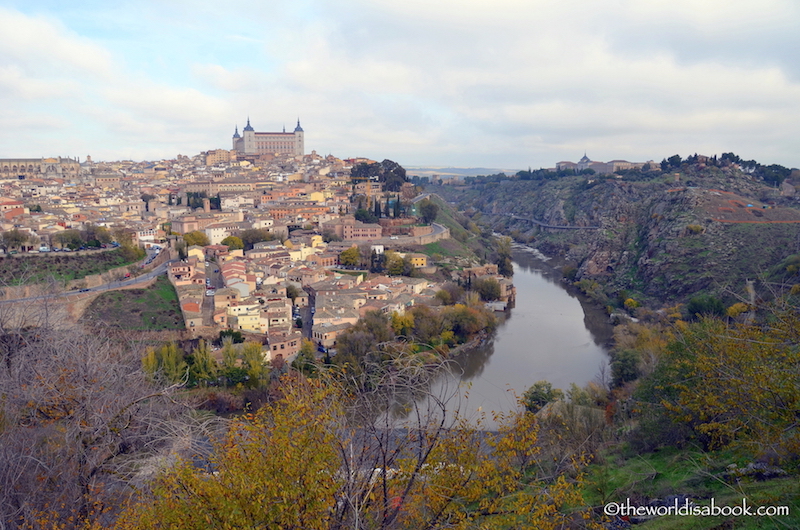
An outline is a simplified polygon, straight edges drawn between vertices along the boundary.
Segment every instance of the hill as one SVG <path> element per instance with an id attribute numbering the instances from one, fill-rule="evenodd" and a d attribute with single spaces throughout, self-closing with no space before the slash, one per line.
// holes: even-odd
<path id="1" fill-rule="evenodd" d="M 547 255 L 559 257 L 571 278 L 601 301 L 609 303 L 632 297 L 658 306 L 682 302 L 703 292 L 732 302 L 745 294 L 746 280 L 759 279 L 758 292 L 765 297 L 773 290 L 800 280 L 780 266 L 800 251 L 800 211 L 789 178 L 778 189 L 736 168 L 686 166 L 669 172 L 658 171 L 600 177 L 585 175 L 536 180 L 481 178 L 460 186 L 438 186 L 429 188 L 471 215 L 472 219 L 543 251 Z"/>

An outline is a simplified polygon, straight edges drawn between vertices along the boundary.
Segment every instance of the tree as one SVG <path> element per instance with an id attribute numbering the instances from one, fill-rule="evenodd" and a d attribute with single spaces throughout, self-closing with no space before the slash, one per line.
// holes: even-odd
<path id="1" fill-rule="evenodd" d="M 152 348 L 147 351 L 142 361 L 142 368 L 147 373 L 155 380 L 161 380 L 171 383 L 179 383 L 185 380 L 187 376 L 187 366 L 183 354 L 179 349 L 175 342 L 169 342 L 164 344 L 161 348 L 155 349 Z"/>
<path id="2" fill-rule="evenodd" d="M 499 282 L 494 278 L 489 277 L 475 280 L 472 285 L 473 289 L 479 293 L 482 300 L 487 301 L 498 300 L 501 295 L 501 290 Z"/>
<path id="3" fill-rule="evenodd" d="M 679 169 L 682 163 L 682 158 L 677 154 L 668 158 L 667 161 L 668 162 L 670 167 L 675 169 Z"/>
<path id="4" fill-rule="evenodd" d="M 580 505 L 580 485 L 562 477 L 548 480 L 537 478 L 537 427 L 533 414 L 519 413 L 501 419 L 499 428 L 491 433 L 460 419 L 451 407 L 452 396 L 433 396 L 429 399 L 414 400 L 424 396 L 425 368 L 399 363 L 390 371 L 359 377 L 342 373 L 313 381 L 294 376 L 282 379 L 281 398 L 245 418 L 233 420 L 225 439 L 216 443 L 209 465 L 215 470 L 212 474 L 185 460 L 165 473 L 118 521 L 117 529 L 208 528 L 312 528 L 318 530 L 339 528 L 380 529 L 401 528 L 457 529 L 478 528 L 561 528 L 574 516 L 568 507 Z M 397 414 L 375 412 L 398 410 Z"/>
<path id="5" fill-rule="evenodd" d="M 19 248 L 28 241 L 30 235 L 15 228 L 13 229 L 2 233 L 2 245 L 5 250 Z"/>
<path id="6" fill-rule="evenodd" d="M 334 231 L 329 229 L 325 229 L 322 233 L 323 241 L 327 243 L 330 242 L 339 242 L 343 239 L 337 235 Z"/>
<path id="7" fill-rule="evenodd" d="M 236 234 L 241 240 L 244 245 L 244 250 L 251 250 L 256 243 L 275 240 L 275 235 L 271 232 L 265 229 L 247 229 Z"/>
<path id="8" fill-rule="evenodd" d="M 227 237 L 221 241 L 221 244 L 228 246 L 230 250 L 244 249 L 244 244 L 242 239 L 236 236 L 231 235 Z"/>
<path id="9" fill-rule="evenodd" d="M 241 346 L 242 366 L 246 370 L 248 378 L 248 386 L 253 387 L 257 387 L 266 381 L 267 369 L 262 350 L 262 344 L 252 341 L 247 341 Z"/>
<path id="10" fill-rule="evenodd" d="M 148 193 L 142 193 L 140 197 L 141 200 L 146 203 L 146 208 L 148 212 L 149 210 L 149 202 L 157 198 L 155 195 Z"/>
<path id="11" fill-rule="evenodd" d="M 669 344 L 666 355 L 662 355 L 655 370 L 641 385 L 642 389 L 638 396 L 641 402 L 663 412 L 674 423 L 665 425 L 665 429 L 675 429 L 675 425 L 688 426 L 696 437 L 708 448 L 717 448 L 731 444 L 749 449 L 752 454 L 788 458 L 800 452 L 800 434 L 797 423 L 797 412 L 800 408 L 800 318 L 795 310 L 774 307 L 768 312 L 766 325 L 728 325 L 721 319 L 707 317 L 679 327 L 679 335 Z"/>
<path id="12" fill-rule="evenodd" d="M 641 366 L 641 356 L 638 351 L 630 349 L 624 349 L 614 353 L 611 364 L 612 386 L 616 388 L 636 379 L 641 375 L 640 364 Z"/>
<path id="13" fill-rule="evenodd" d="M 174 401 L 176 387 L 165 387 L 151 381 L 140 369 L 140 353 L 120 337 L 111 340 L 79 328 L 43 326 L 29 331 L 4 329 L 0 346 L 0 419 L 0 525 L 4 528 L 76 528 L 80 523 L 112 517 L 117 506 L 124 502 L 139 470 L 144 469 L 151 458 L 170 453 L 180 426 Z"/>
<path id="14" fill-rule="evenodd" d="M 371 224 L 377 223 L 378 219 L 374 214 L 367 210 L 363 208 L 359 208 L 355 213 L 354 217 L 358 221 L 365 223 L 373 223 Z"/>
<path id="15" fill-rule="evenodd" d="M 291 299 L 293 304 L 298 296 L 300 296 L 300 289 L 295 285 L 291 283 L 286 283 L 286 290 L 287 298 Z"/>
<path id="16" fill-rule="evenodd" d="M 314 342 L 308 339 L 303 339 L 298 355 L 292 363 L 294 368 L 307 376 L 313 376 L 318 370 L 316 358 L 316 346 Z"/>
<path id="17" fill-rule="evenodd" d="M 419 206 L 419 210 L 423 223 L 430 224 L 435 221 L 439 211 L 438 205 L 428 199 L 424 199 Z"/>
<path id="18" fill-rule="evenodd" d="M 129 247 L 133 246 L 133 230 L 123 227 L 118 227 L 111 230 L 112 231 L 113 240 L 117 242 L 120 246 L 125 247 Z"/>
<path id="19" fill-rule="evenodd" d="M 386 270 L 389 275 L 397 276 L 403 274 L 404 266 L 403 258 L 397 253 L 393 251 L 388 250 L 384 253 L 386 261 L 385 266 Z"/>
<path id="20" fill-rule="evenodd" d="M 702 316 L 723 316 L 726 310 L 724 304 L 718 299 L 710 295 L 699 295 L 689 300 L 686 307 L 688 318 L 692 320 Z"/>
<path id="21" fill-rule="evenodd" d="M 112 242 L 112 234 L 107 228 L 91 224 L 86 225 L 81 234 L 82 240 L 89 246 L 98 247 L 102 244 L 107 244 Z"/>
<path id="22" fill-rule="evenodd" d="M 215 381 L 219 369 L 215 360 L 211 355 L 211 352 L 207 343 L 201 339 L 198 345 L 193 351 L 191 357 L 191 363 L 189 373 L 189 381 L 191 385 L 204 384 Z"/>
<path id="23" fill-rule="evenodd" d="M 200 231 L 193 231 L 187 233 L 182 236 L 188 247 L 190 247 L 195 245 L 200 246 L 206 246 L 210 244 L 208 237 L 204 232 Z"/>
<path id="24" fill-rule="evenodd" d="M 553 389 L 551 383 L 545 380 L 537 382 L 528 389 L 523 395 L 522 401 L 526 409 L 534 414 L 549 403 L 558 400 L 563 399 L 563 392 L 559 389 Z"/>
<path id="25" fill-rule="evenodd" d="M 359 264 L 361 259 L 361 255 L 360 250 L 357 246 L 354 246 L 341 252 L 339 256 L 339 261 L 341 265 L 348 266 L 355 266 Z"/>
<path id="26" fill-rule="evenodd" d="M 75 249 L 80 247 L 83 243 L 82 237 L 79 231 L 74 229 L 69 229 L 57 233 L 53 236 L 53 240 L 57 242 L 61 248 L 66 248 Z"/>
<path id="27" fill-rule="evenodd" d="M 498 266 L 498 272 L 505 277 L 509 277 L 513 276 L 513 266 L 511 252 L 512 239 L 504 235 L 496 240 L 497 261 L 495 262 Z"/>

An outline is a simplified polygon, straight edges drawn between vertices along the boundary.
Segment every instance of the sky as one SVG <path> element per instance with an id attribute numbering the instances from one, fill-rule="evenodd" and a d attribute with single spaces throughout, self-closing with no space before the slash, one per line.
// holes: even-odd
<path id="1" fill-rule="evenodd" d="M 235 125 L 241 129 L 249 118 L 256 131 L 293 130 L 298 118 L 304 128 L 306 150 L 328 155 L 394 160 L 402 165 L 506 168 L 553 167 L 560 160 L 576 161 L 585 153 L 593 160 L 659 161 L 672 155 L 733 153 L 761 163 L 800 167 L 800 4 L 795 0 L 291 0 L 216 2 L 204 0 L 75 0 L 0 0 L 0 158 L 65 156 L 106 160 L 161 160 L 230 146 Z"/>

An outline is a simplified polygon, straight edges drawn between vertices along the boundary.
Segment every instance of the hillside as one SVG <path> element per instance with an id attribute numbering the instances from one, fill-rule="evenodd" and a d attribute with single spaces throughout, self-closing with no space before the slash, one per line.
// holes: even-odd
<path id="1" fill-rule="evenodd" d="M 576 267 L 571 276 L 604 301 L 630 297 L 659 306 L 686 301 L 699 293 L 708 293 L 730 302 L 745 294 L 746 279 L 761 279 L 757 287 L 764 296 L 785 281 L 793 284 L 795 279 L 779 266 L 800 250 L 800 214 L 790 181 L 785 181 L 781 191 L 738 170 L 713 168 L 697 170 L 690 166 L 679 171 L 620 177 L 571 176 L 548 180 L 478 179 L 466 186 L 439 186 L 429 188 L 471 214 L 473 219 L 563 260 L 567 270 Z M 584 227 L 579 229 L 545 228 L 535 222 L 551 226 Z"/>

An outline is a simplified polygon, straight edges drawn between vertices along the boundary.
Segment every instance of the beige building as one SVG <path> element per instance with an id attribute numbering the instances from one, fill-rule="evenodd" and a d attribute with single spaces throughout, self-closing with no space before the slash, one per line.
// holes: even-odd
<path id="1" fill-rule="evenodd" d="M 240 136 L 237 125 L 232 140 L 232 149 L 239 155 L 266 155 L 285 154 L 297 156 L 304 156 L 304 132 L 298 119 L 296 127 L 293 132 L 287 133 L 284 128 L 283 132 L 256 132 L 250 124 L 249 117 L 246 126 Z"/>
<path id="2" fill-rule="evenodd" d="M 77 177 L 80 172 L 80 163 L 76 160 L 68 158 L 56 157 L 51 158 L 13 159 L 0 159 L 0 179 L 17 179 L 21 180 L 31 178 L 47 177 L 52 178 L 63 178 L 72 179 Z"/>
<path id="3" fill-rule="evenodd" d="M 560 171 L 563 170 L 572 170 L 579 172 L 587 169 L 591 169 L 597 174 L 610 174 L 621 170 L 640 169 L 647 163 L 630 162 L 625 160 L 614 160 L 607 162 L 592 161 L 585 155 L 576 163 L 568 161 L 561 161 L 556 164 L 556 169 Z M 655 165 L 654 161 L 649 161 L 648 164 Z"/>

